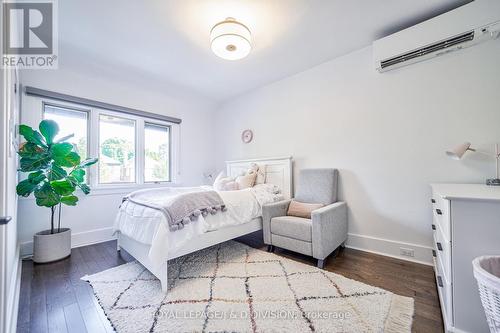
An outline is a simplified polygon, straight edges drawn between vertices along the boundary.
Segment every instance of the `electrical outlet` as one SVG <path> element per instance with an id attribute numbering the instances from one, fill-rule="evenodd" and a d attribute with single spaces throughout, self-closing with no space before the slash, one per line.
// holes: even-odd
<path id="1" fill-rule="evenodd" d="M 414 257 L 414 250 L 409 248 L 405 248 L 401 247 L 400 250 L 400 255 L 410 257 Z"/>

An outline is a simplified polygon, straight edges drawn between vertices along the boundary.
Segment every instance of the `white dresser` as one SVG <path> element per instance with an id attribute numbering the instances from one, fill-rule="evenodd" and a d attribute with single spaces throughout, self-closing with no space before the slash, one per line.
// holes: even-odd
<path id="1" fill-rule="evenodd" d="M 500 254 L 500 187 L 494 187 L 476 184 L 432 184 L 432 196 L 431 200 L 433 209 L 434 267 L 445 328 L 448 332 L 467 332 L 474 333 L 489 332 L 485 317 L 480 300 L 476 281 L 473 276 L 472 261 L 476 256 Z"/>

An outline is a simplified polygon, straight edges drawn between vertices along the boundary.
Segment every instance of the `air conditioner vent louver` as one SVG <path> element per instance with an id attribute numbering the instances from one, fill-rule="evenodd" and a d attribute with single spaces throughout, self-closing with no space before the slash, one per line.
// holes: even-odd
<path id="1" fill-rule="evenodd" d="M 474 39 L 474 30 L 454 37 L 414 50 L 398 56 L 387 59 L 380 62 L 380 66 L 382 70 L 389 67 L 394 65 L 403 63 L 409 60 L 421 57 L 438 51 L 447 49 L 447 48 L 471 41 Z"/>

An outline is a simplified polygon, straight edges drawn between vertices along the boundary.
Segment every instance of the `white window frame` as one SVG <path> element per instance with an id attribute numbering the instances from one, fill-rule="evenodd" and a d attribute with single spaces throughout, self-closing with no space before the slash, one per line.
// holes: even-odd
<path id="1" fill-rule="evenodd" d="M 67 103 L 51 102 L 46 101 L 42 101 L 42 120 L 45 119 L 45 107 L 47 106 L 55 108 L 58 108 L 71 111 L 86 113 L 87 115 L 87 156 L 90 156 L 90 132 L 91 114 L 91 110 L 88 108 L 80 107 L 76 107 L 71 105 L 67 105 Z"/>
<path id="2" fill-rule="evenodd" d="M 79 106 L 74 106 L 64 102 L 53 102 L 44 100 L 42 103 L 42 109 L 41 114 L 42 120 L 45 119 L 45 108 L 46 106 L 63 109 L 73 111 L 79 112 L 83 112 L 87 114 L 87 154 L 87 158 L 90 157 L 90 153 L 91 143 L 90 145 L 91 136 L 90 131 L 92 118 L 91 115 L 91 109 Z M 91 176 L 89 172 L 86 172 L 86 180 L 85 178 L 87 184 L 91 184 Z"/>
<path id="3" fill-rule="evenodd" d="M 121 193 L 140 188 L 171 186 L 179 183 L 179 173 L 180 124 L 130 114 L 122 112 L 113 111 L 92 107 L 83 106 L 76 103 L 69 102 L 57 101 L 47 98 L 38 98 L 41 103 L 41 109 L 38 122 L 44 119 L 44 111 L 45 105 L 63 108 L 71 110 L 87 112 L 87 150 L 88 157 L 98 158 L 100 149 L 99 144 L 99 121 L 100 115 L 106 115 L 118 117 L 135 121 L 135 182 L 111 183 L 99 184 L 98 164 L 99 162 L 88 168 L 87 177 L 87 181 L 92 191 L 99 193 L 103 192 L 110 193 Z M 169 127 L 169 156 L 170 180 L 166 181 L 160 181 L 146 182 L 144 173 L 145 165 L 145 152 L 144 145 L 145 137 L 144 132 L 146 123 Z M 33 126 L 35 122 L 33 119 Z"/>
<path id="4" fill-rule="evenodd" d="M 120 186 L 129 187 L 132 185 L 139 184 L 140 179 L 139 176 L 140 174 L 138 169 L 139 147 L 139 129 L 140 125 L 138 117 L 125 115 L 123 113 L 115 112 L 104 110 L 97 110 L 94 117 L 96 121 L 95 126 L 95 142 L 91 145 L 95 150 L 95 154 L 91 155 L 94 157 L 100 158 L 100 116 L 110 116 L 127 120 L 131 120 L 134 121 L 134 134 L 135 138 L 134 143 L 135 164 L 134 173 L 135 173 L 133 182 L 122 182 L 100 183 L 99 172 L 100 162 L 98 162 L 93 166 L 95 173 L 94 182 L 92 185 L 96 188 L 104 188 L 110 185 L 116 187 Z"/>
<path id="5" fill-rule="evenodd" d="M 172 182 L 173 175 L 172 171 L 173 167 L 172 152 L 173 148 L 172 139 L 172 124 L 170 123 L 160 121 L 151 119 L 144 118 L 143 127 L 142 125 L 143 132 L 142 134 L 144 139 L 142 141 L 143 144 L 145 144 L 145 128 L 147 124 L 155 125 L 161 127 L 168 127 L 169 143 L 169 155 L 168 159 L 169 179 L 165 181 L 146 181 L 144 172 L 145 168 L 145 148 L 143 145 L 142 151 L 142 155 L 141 153 L 143 159 L 142 163 L 143 171 L 143 178 L 144 184 L 159 184 L 168 183 Z"/>

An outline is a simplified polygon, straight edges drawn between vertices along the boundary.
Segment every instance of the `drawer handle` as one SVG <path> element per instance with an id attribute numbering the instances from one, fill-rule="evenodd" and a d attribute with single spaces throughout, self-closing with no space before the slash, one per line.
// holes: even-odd
<path id="1" fill-rule="evenodd" d="M 436 243 L 436 244 L 439 251 L 443 251 L 442 244 L 439 242 Z"/>
<path id="2" fill-rule="evenodd" d="M 442 211 L 440 209 L 436 209 L 436 213 L 439 215 L 442 215 Z"/>
<path id="3" fill-rule="evenodd" d="M 435 199 L 431 199 L 431 203 L 434 203 L 432 204 L 436 203 Z"/>
<path id="4" fill-rule="evenodd" d="M 442 288 L 443 286 L 443 284 L 441 276 L 438 276 L 437 278 L 438 282 L 438 286 Z"/>
<path id="5" fill-rule="evenodd" d="M 434 250 L 432 250 L 432 253 L 433 257 L 436 257 L 436 251 Z"/>
<path id="6" fill-rule="evenodd" d="M 436 228 L 435 224 L 432 224 L 432 230 L 436 230 Z"/>

